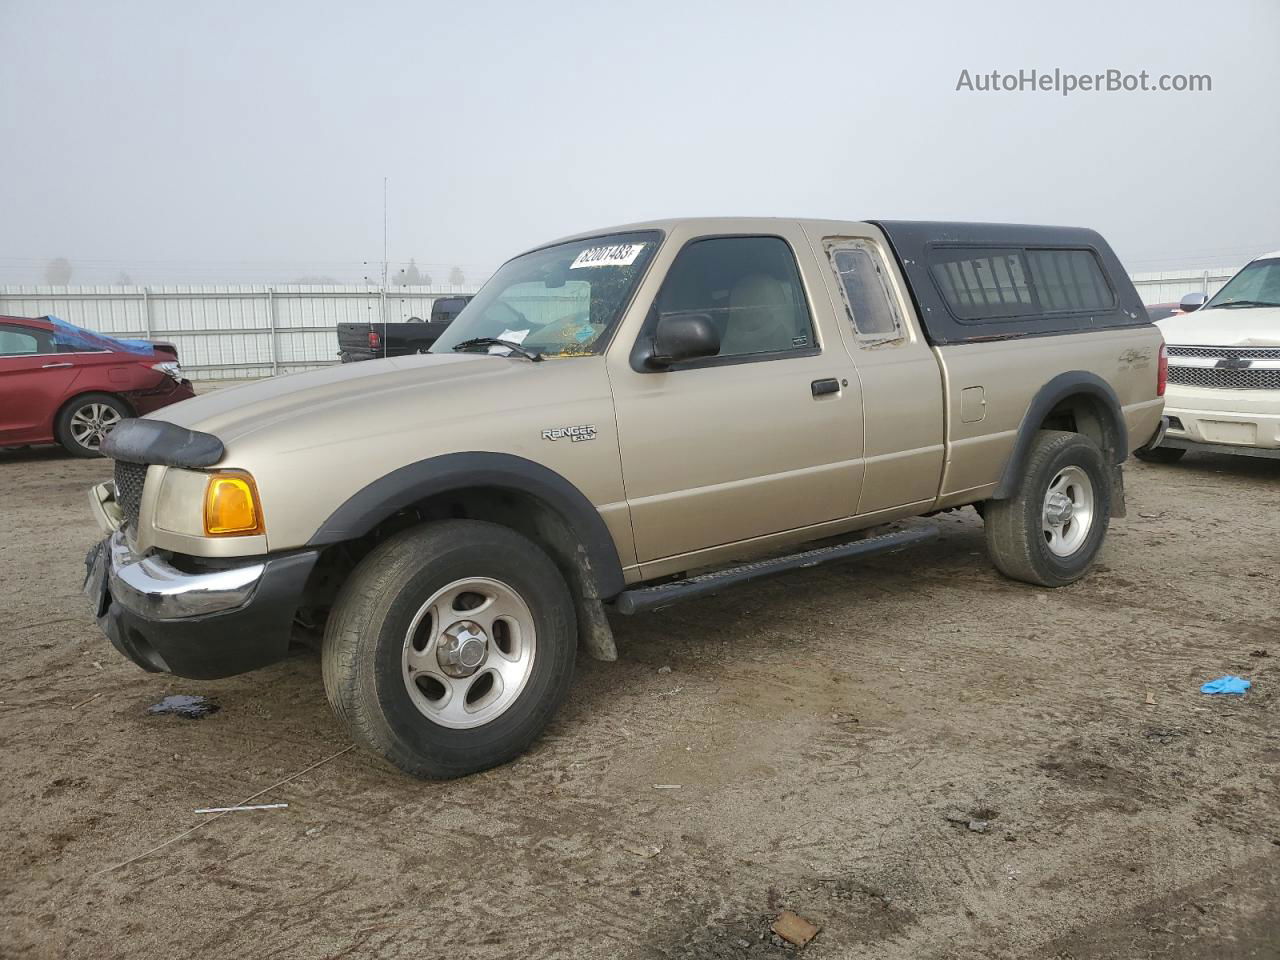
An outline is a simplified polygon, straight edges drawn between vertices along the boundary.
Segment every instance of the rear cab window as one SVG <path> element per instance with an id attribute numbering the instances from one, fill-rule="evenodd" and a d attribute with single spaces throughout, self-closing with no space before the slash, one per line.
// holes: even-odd
<path id="1" fill-rule="evenodd" d="M 458 315 L 468 302 L 468 298 L 455 297 L 438 299 L 433 303 L 430 316 L 432 321 L 450 321 Z"/>
<path id="2" fill-rule="evenodd" d="M 884 257 L 875 244 L 865 239 L 828 238 L 824 242 L 828 260 L 838 279 L 838 285 L 849 320 L 860 343 L 870 346 L 904 340 L 905 336 L 903 319 L 890 285 Z"/>

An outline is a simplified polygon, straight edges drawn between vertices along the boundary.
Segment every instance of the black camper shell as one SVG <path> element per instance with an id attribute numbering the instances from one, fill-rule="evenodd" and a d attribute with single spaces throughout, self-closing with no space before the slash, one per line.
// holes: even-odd
<path id="1" fill-rule="evenodd" d="M 1145 307 L 1113 250 L 1096 231 L 1083 228 L 1009 224 L 918 221 L 871 221 L 885 233 L 904 274 L 928 340 L 935 346 L 1027 336 L 1063 334 L 1150 324 Z"/>

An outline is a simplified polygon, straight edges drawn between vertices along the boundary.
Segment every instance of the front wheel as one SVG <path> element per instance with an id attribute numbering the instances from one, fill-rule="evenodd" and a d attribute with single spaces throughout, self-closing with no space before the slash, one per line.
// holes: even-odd
<path id="1" fill-rule="evenodd" d="M 375 548 L 357 567 L 340 592 L 326 627 L 322 656 L 323 676 L 329 703 L 354 740 L 413 776 L 438 779 L 462 776 L 509 761 L 525 750 L 550 720 L 566 696 L 573 671 L 577 642 L 575 613 L 568 587 L 554 563 L 536 544 L 508 528 L 481 521 L 453 520 L 426 524 L 397 534 Z"/>
<path id="2" fill-rule="evenodd" d="M 1009 578 L 1054 588 L 1074 582 L 1086 573 L 1100 550 L 1109 523 L 1111 495 L 1110 477 L 1102 453 L 1091 439 L 1076 433 L 1040 430 L 1028 455 L 1019 492 L 1011 499 L 986 501 L 984 520 L 989 555 L 997 568 Z"/>

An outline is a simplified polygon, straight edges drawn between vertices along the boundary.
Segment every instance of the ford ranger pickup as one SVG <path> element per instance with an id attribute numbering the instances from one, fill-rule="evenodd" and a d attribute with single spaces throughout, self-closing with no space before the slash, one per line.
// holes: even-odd
<path id="1" fill-rule="evenodd" d="M 1050 588 L 1075 582 L 1095 562 L 1111 519 L 1124 514 L 1122 462 L 1161 436 L 1165 365 L 1162 339 L 1108 243 L 1089 229 L 963 223 L 681 218 L 593 231 L 531 249 L 504 264 L 427 352 L 284 376 L 221 390 L 121 423 L 102 445 L 116 473 L 89 496 L 104 538 L 88 555 L 85 589 L 110 642 L 143 669 L 210 679 L 260 668 L 286 657 L 292 638 L 319 637 L 325 693 L 355 741 L 416 777 L 460 776 L 510 760 L 534 741 L 566 696 L 579 646 L 599 660 L 617 657 L 608 616 L 636 614 L 787 569 L 903 549 L 937 534 L 931 524 L 884 525 L 972 504 L 982 514 L 990 558 L 1005 576 Z"/>

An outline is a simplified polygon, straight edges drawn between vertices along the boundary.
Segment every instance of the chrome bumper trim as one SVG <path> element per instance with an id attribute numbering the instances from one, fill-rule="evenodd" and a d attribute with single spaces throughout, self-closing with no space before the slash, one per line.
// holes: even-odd
<path id="1" fill-rule="evenodd" d="M 139 557 L 132 552 L 122 531 L 116 529 L 109 537 L 107 547 L 110 555 L 109 582 L 112 599 L 139 616 L 154 620 L 174 620 L 231 610 L 243 606 L 252 596 L 265 570 L 265 563 L 259 562 L 198 574 L 184 573 L 158 556 Z"/>

